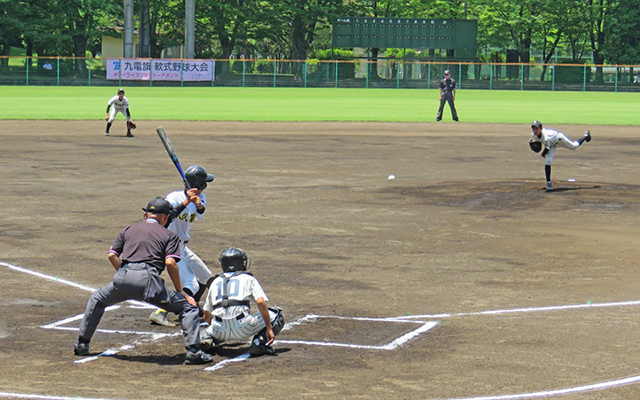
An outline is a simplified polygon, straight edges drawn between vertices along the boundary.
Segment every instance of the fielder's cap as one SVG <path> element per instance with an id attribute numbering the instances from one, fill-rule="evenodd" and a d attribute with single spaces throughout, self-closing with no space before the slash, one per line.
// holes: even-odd
<path id="1" fill-rule="evenodd" d="M 531 123 L 531 127 L 534 128 L 534 127 L 538 128 L 542 128 L 542 123 L 540 121 L 536 120 L 535 120 Z"/>
<path id="2" fill-rule="evenodd" d="M 146 208 L 144 208 L 141 210 L 154 214 L 169 214 L 173 211 L 173 206 L 168 201 L 161 197 L 156 197 L 149 202 Z"/>
<path id="3" fill-rule="evenodd" d="M 122 93 L 120 92 L 125 93 L 124 89 L 123 88 L 119 88 L 117 92 L 117 94 Z"/>
<path id="4" fill-rule="evenodd" d="M 449 70 L 445 70 L 444 73 L 444 75 L 450 75 L 450 71 Z"/>

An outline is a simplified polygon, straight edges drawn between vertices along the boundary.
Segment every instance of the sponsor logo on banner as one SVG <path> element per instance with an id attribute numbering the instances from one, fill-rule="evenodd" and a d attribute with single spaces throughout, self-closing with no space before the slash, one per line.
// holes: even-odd
<path id="1" fill-rule="evenodd" d="M 214 80 L 215 64 L 214 60 L 182 60 L 160 59 L 108 59 L 107 62 L 106 76 L 107 80 L 140 80 L 147 81 L 151 79 L 154 81 L 210 81 Z"/>

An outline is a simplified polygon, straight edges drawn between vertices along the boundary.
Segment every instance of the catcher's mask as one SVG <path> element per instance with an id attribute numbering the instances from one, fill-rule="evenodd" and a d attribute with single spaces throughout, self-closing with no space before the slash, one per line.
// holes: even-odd
<path id="1" fill-rule="evenodd" d="M 222 268 L 223 272 L 228 272 L 245 271 L 249 269 L 250 264 L 250 260 L 244 251 L 242 249 L 231 247 L 222 252 L 219 258 Z"/>
<path id="2" fill-rule="evenodd" d="M 213 174 L 208 174 L 204 167 L 198 165 L 194 165 L 189 167 L 185 172 L 185 176 L 190 188 L 192 188 L 200 190 L 204 190 L 207 186 L 207 182 L 211 182 L 215 179 Z"/>

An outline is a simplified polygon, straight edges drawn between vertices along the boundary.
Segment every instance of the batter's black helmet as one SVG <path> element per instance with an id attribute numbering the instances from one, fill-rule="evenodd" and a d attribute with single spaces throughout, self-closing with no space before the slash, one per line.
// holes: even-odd
<path id="1" fill-rule="evenodd" d="M 194 165 L 189 167 L 185 172 L 185 176 L 190 187 L 195 189 L 204 190 L 207 186 L 207 182 L 212 182 L 214 179 L 214 175 L 208 174 L 204 167 L 198 165 Z"/>
<path id="2" fill-rule="evenodd" d="M 531 123 L 531 127 L 534 128 L 534 127 L 538 128 L 542 128 L 542 123 L 540 121 L 536 120 L 535 120 Z"/>
<path id="3" fill-rule="evenodd" d="M 247 271 L 248 267 L 249 259 L 244 251 L 238 248 L 230 247 L 222 252 L 219 258 L 223 271 L 226 272 Z"/>

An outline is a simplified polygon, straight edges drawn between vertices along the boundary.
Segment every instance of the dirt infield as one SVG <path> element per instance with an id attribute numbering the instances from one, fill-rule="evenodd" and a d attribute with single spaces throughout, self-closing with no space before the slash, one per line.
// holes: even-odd
<path id="1" fill-rule="evenodd" d="M 553 167 L 554 193 L 544 192 L 544 160 L 527 149 L 528 126 L 469 124 L 161 122 L 139 121 L 135 139 L 124 138 L 124 122 L 117 120 L 110 137 L 103 137 L 103 123 L 82 121 L 0 121 L 3 216 L 0 244 L 0 286 L 5 296 L 0 301 L 0 362 L 4 365 L 0 390 L 7 397 L 29 394 L 85 398 L 134 399 L 437 399 L 524 394 L 567 389 L 564 399 L 628 399 L 640 396 L 640 383 L 615 381 L 640 376 L 637 345 L 640 325 L 640 275 L 637 264 L 640 237 L 640 140 L 637 127 L 555 126 L 575 139 L 589 127 L 594 140 L 575 151 L 557 149 Z M 282 306 L 287 322 L 296 322 L 278 336 L 277 357 L 262 357 L 235 363 L 247 351 L 247 344 L 232 344 L 215 356 L 216 370 L 182 365 L 184 350 L 177 329 L 149 325 L 148 310 L 125 305 L 104 315 L 100 330 L 124 330 L 129 333 L 97 332 L 92 342 L 92 353 L 119 348 L 116 354 L 79 364 L 72 352 L 78 321 L 59 322 L 83 312 L 90 290 L 106 284 L 114 273 L 105 254 L 120 229 L 140 219 L 147 200 L 180 188 L 181 181 L 154 131 L 164 124 L 184 166 L 199 163 L 217 176 L 206 192 L 209 204 L 205 220 L 194 224 L 192 247 L 214 271 L 219 253 L 230 244 L 244 248 L 252 259 L 252 269 L 271 299 L 270 304 Z M 588 385 L 600 383 L 603 388 L 590 391 Z"/>

